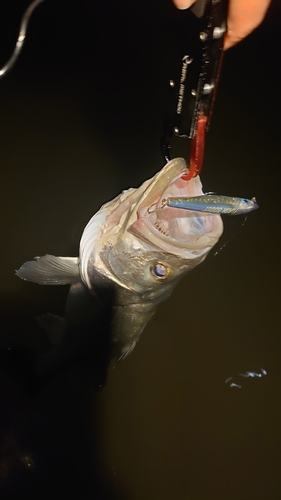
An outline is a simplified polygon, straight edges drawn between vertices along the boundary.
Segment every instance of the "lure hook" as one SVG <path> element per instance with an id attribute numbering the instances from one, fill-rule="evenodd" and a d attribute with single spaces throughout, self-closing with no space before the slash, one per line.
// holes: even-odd
<path id="1" fill-rule="evenodd" d="M 14 65 L 19 56 L 24 44 L 26 36 L 27 28 L 32 14 L 37 7 L 37 6 L 41 4 L 44 0 L 34 0 L 28 7 L 24 13 L 21 22 L 18 36 L 14 50 L 11 56 L 4 66 L 0 70 L 0 78 L 6 75 Z"/>

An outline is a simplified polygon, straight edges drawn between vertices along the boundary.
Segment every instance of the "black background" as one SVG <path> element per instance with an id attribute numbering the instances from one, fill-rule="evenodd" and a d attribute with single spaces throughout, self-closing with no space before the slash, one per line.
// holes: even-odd
<path id="1" fill-rule="evenodd" d="M 44 334 L 37 328 L 33 317 L 47 310 L 62 315 L 68 288 L 46 288 L 22 282 L 14 276 L 14 269 L 35 255 L 77 255 L 81 231 L 98 208 L 126 188 L 138 185 L 163 167 L 160 145 L 165 105 L 165 87 L 177 52 L 176 25 L 182 31 L 181 14 L 169 1 L 45 1 L 32 16 L 25 46 L 15 68 L 0 81 L 1 247 L 1 357 L 0 399 L 1 439 L 0 484 L 4 496 L 15 498 L 85 498 L 133 500 L 237 500 L 260 499 L 277 500 L 281 498 L 280 427 L 281 408 L 280 329 L 280 41 L 280 5 L 274 1 L 262 26 L 225 56 L 216 104 L 208 137 L 202 179 L 205 191 L 247 197 L 256 196 L 260 207 L 218 256 L 212 257 L 181 281 L 169 301 L 161 305 L 132 355 L 120 364 L 111 364 L 107 383 L 100 393 L 93 392 L 86 367 L 57 375 L 42 387 L 35 389 L 28 354 L 46 345 Z M 12 0 L 0 8 L 0 65 L 7 60 L 15 42 L 20 18 L 29 2 Z M 269 374 L 261 378 L 245 379 L 237 374 L 263 367 Z M 174 155 L 188 156 L 185 142 L 175 145 Z M 232 388 L 224 382 L 230 375 L 242 388 Z"/>

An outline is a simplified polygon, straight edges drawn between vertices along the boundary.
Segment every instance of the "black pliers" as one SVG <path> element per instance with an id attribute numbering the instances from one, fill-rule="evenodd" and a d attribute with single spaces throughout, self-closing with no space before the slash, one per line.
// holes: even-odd
<path id="1" fill-rule="evenodd" d="M 166 161 L 170 161 L 170 144 L 173 136 L 183 137 L 191 139 L 190 152 L 190 166 L 188 174 L 183 177 L 187 180 L 199 174 L 202 167 L 204 151 L 205 133 L 209 127 L 211 114 L 216 92 L 223 52 L 223 44 L 226 27 L 228 0 L 198 0 L 186 13 L 185 46 L 180 57 L 181 61 L 180 68 L 171 78 L 169 82 L 169 91 L 171 100 L 170 115 L 162 137 L 162 150 Z"/>

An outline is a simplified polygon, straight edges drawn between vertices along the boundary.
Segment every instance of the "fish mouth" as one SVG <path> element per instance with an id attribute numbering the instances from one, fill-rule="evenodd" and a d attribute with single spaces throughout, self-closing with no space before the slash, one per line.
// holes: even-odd
<path id="1" fill-rule="evenodd" d="M 193 211 L 189 211 L 163 206 L 163 199 L 170 197 L 198 196 L 203 194 L 201 181 L 198 176 L 187 181 L 181 178 L 187 171 L 187 166 L 184 158 L 177 158 L 170 161 L 154 178 L 147 182 L 146 188 L 130 216 L 130 225 L 127 229 L 143 240 L 162 250 L 174 253 L 176 247 L 178 254 L 186 256 L 186 251 L 196 255 L 203 254 L 216 244 L 223 231 L 223 224 L 220 216 L 216 214 L 204 214 Z"/>

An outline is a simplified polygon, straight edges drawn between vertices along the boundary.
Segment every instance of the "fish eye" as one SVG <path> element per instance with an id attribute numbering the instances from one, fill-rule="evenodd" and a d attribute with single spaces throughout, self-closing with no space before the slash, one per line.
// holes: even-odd
<path id="1" fill-rule="evenodd" d="M 170 272 L 168 267 L 161 263 L 155 263 L 157 264 L 153 264 L 150 269 L 153 276 L 159 280 L 161 280 L 165 279 L 169 276 L 169 272 Z"/>
<path id="2" fill-rule="evenodd" d="M 242 200 L 243 202 L 248 204 L 250 202 L 248 201 L 250 200 L 246 199 L 243 198 Z"/>

